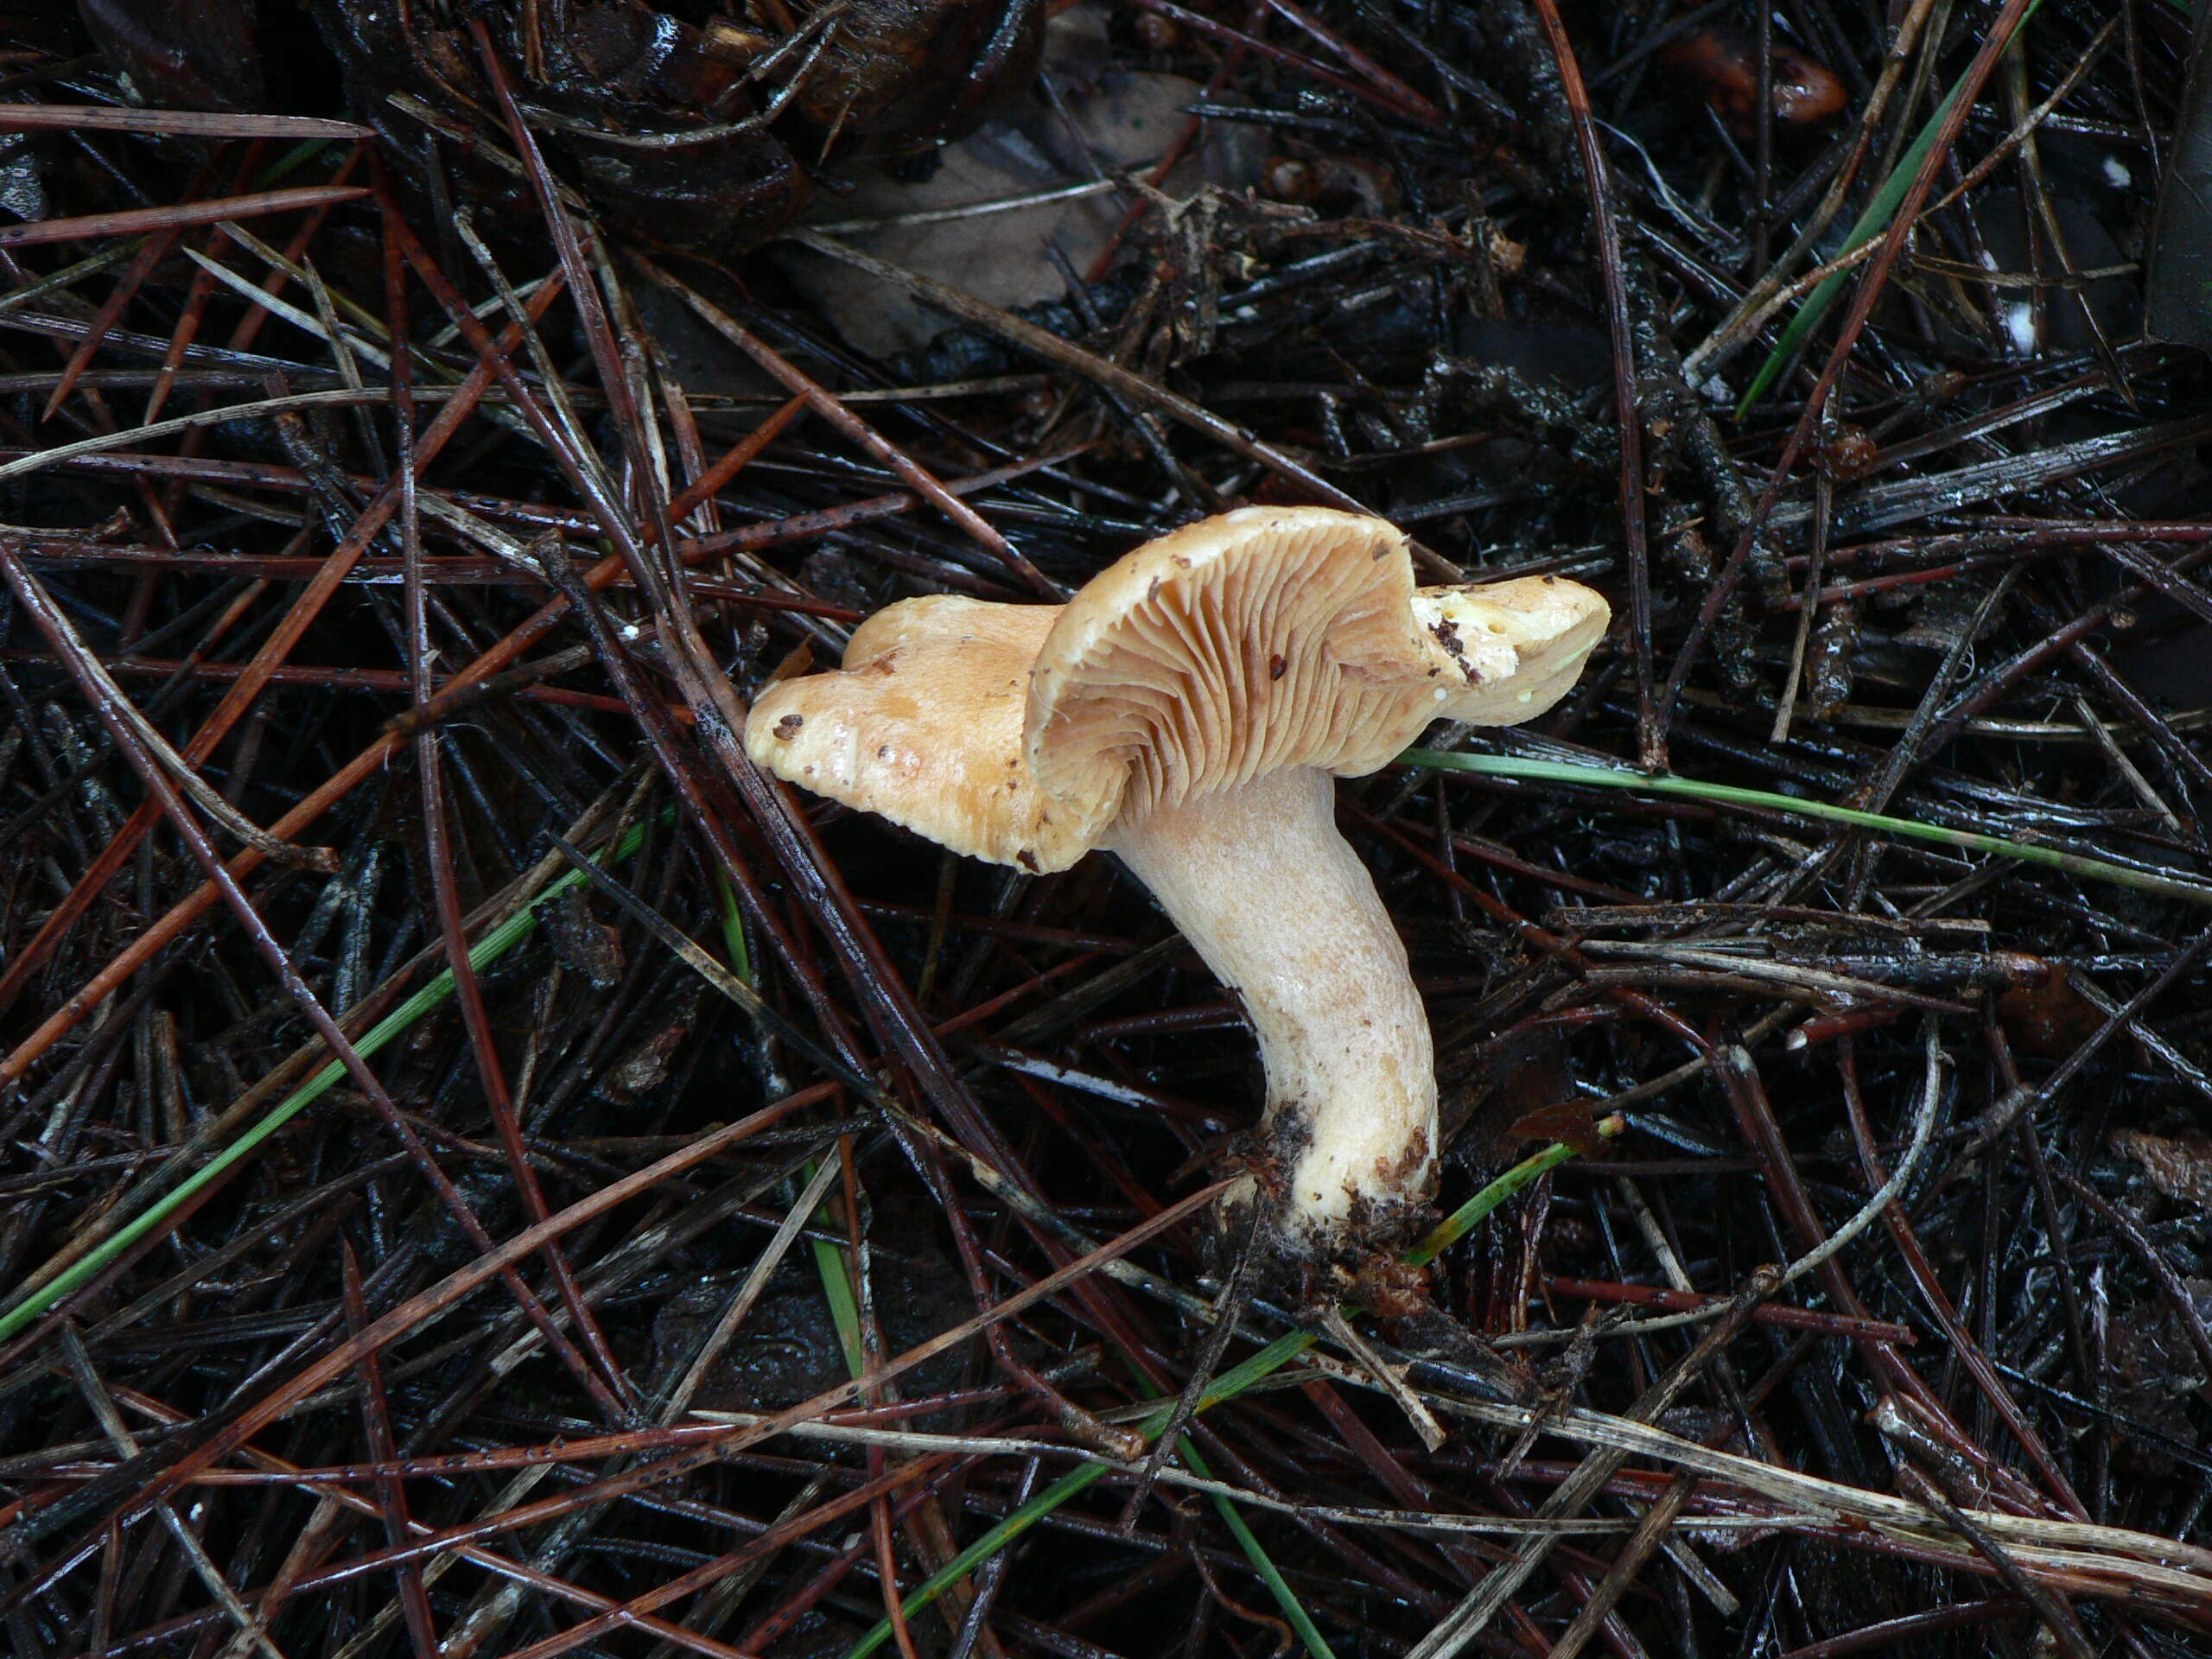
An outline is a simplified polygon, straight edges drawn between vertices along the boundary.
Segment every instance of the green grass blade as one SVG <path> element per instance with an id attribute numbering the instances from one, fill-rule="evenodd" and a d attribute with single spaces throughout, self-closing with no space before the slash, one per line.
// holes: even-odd
<path id="1" fill-rule="evenodd" d="M 0 295 L 0 312 L 10 310 L 54 292 L 71 287 L 80 279 L 136 256 L 144 238 L 132 238 L 114 244 L 83 259 Z"/>
<path id="2" fill-rule="evenodd" d="M 1543 1173 L 1577 1155 L 1575 1148 L 1564 1143 L 1554 1143 L 1503 1173 L 1437 1226 L 1406 1255 L 1408 1262 L 1423 1266 L 1461 1238 L 1493 1210 Z"/>
<path id="3" fill-rule="evenodd" d="M 328 139 L 309 139 L 295 143 L 264 173 L 261 188 L 268 188 L 334 146 L 338 141 Z"/>
<path id="4" fill-rule="evenodd" d="M 911 1620 L 952 1585 L 981 1567 L 1032 1527 L 1110 1471 L 1106 1465 L 1085 1463 L 1009 1514 L 901 1601 L 902 1616 Z M 848 1650 L 843 1659 L 866 1659 L 892 1638 L 892 1627 L 887 1618 L 880 1621 Z"/>
<path id="5" fill-rule="evenodd" d="M 49 1280 L 26 1291 L 0 1317 L 0 1342 L 13 1337 L 100 1272 L 196 1194 L 251 1154 L 269 1138 L 336 1084 L 345 1075 L 343 1064 L 334 1059 L 142 1214 L 120 1225 L 97 1246 Z M 355 1042 L 355 1050 L 365 1059 L 381 1051 L 453 994 L 454 978 L 449 968 L 440 972 Z M 514 948 L 536 928 L 537 907 L 586 879 L 572 871 L 554 879 L 538 898 L 486 934 L 467 954 L 472 968 L 480 973 Z M 174 1173 L 175 1160 L 144 1178 L 122 1202 L 136 1202 Z M 642 837 L 642 829 L 633 829 L 614 849 L 610 862 L 628 858 Z"/>
<path id="6" fill-rule="evenodd" d="M 1332 1649 L 1232 1502 L 1222 1494 L 1210 1494 L 1215 1507 L 1314 1659 L 1336 1659 Z M 1187 1435 L 1181 1441 L 1182 1456 L 1193 1472 L 1202 1478 L 1212 1478 L 1212 1473 Z"/>
<path id="7" fill-rule="evenodd" d="M 1513 757 L 1409 749 L 1397 757 L 1402 763 L 1526 780 L 1631 790 L 1719 804 L 1745 805 L 2035 863 L 2079 876 L 2212 907 L 2212 887 L 2177 880 L 2120 863 L 2050 848 L 1759 790 L 1603 766 L 1576 765 Z"/>
<path id="8" fill-rule="evenodd" d="M 1313 1345 L 1318 1339 L 1307 1332 L 1293 1332 L 1277 1338 L 1229 1371 L 1218 1374 L 1200 1398 L 1197 1409 L 1202 1411 L 1244 1392 Z M 1163 1432 L 1169 1420 L 1171 1408 L 1165 1408 L 1137 1425 L 1148 1440 Z"/>
<path id="9" fill-rule="evenodd" d="M 719 901 L 719 916 L 726 949 L 732 970 L 739 979 L 749 985 L 755 984 L 753 971 L 749 957 L 738 902 L 723 873 L 718 868 L 714 872 Z"/>
<path id="10" fill-rule="evenodd" d="M 1000 1521 L 911 1592 L 901 1603 L 901 1615 L 908 1620 L 1067 1502 L 1113 1471 L 1103 1464 L 1085 1464 L 1071 1471 Z M 1576 1155 L 1574 1148 L 1557 1142 L 1504 1173 L 1467 1202 L 1408 1255 L 1408 1261 L 1427 1262 L 1540 1173 Z M 1217 1376 L 1202 1395 L 1196 1409 L 1204 1411 L 1250 1389 L 1316 1344 L 1318 1338 L 1304 1331 L 1280 1336 L 1240 1363 Z M 1332 1659 L 1331 1650 L 1239 1516 L 1225 1512 L 1224 1517 L 1313 1654 Z M 888 1618 L 880 1621 L 846 1652 L 842 1659 L 867 1659 L 893 1637 Z M 1166 1430 L 1173 1406 L 1165 1405 L 1135 1425 L 1147 1443 Z M 1195 1472 L 1210 1478 L 1186 1440 L 1183 1449 Z"/>
<path id="11" fill-rule="evenodd" d="M 850 1373 L 855 1379 L 864 1375 L 868 1368 L 860 1313 L 852 1268 L 843 1248 L 826 1239 L 810 1240 L 825 1299 Z M 816 1169 L 810 1164 L 804 1173 L 810 1180 Z"/>
<path id="12" fill-rule="evenodd" d="M 908 1595 L 901 1603 L 902 1616 L 909 1621 L 952 1586 L 985 1563 L 1031 1528 L 1113 1470 L 1103 1464 L 1085 1464 L 1073 1470 L 992 1527 Z M 1202 1397 L 1198 1408 L 1202 1411 L 1249 1388 L 1313 1345 L 1316 1338 L 1305 1332 L 1293 1332 L 1277 1339 L 1231 1370 L 1218 1376 Z M 880 1621 L 847 1652 L 843 1659 L 865 1659 L 891 1638 L 893 1631 L 888 1618 Z M 1135 1426 L 1148 1442 L 1165 1431 L 1173 1415 L 1173 1406 L 1164 1406 Z"/>
<path id="13" fill-rule="evenodd" d="M 1886 231 L 1920 171 L 1948 116 L 1966 89 L 1964 71 L 1934 111 L 1847 233 L 1837 257 L 1850 253 Z M 1840 292 L 1849 273 L 1840 272 L 1826 279 L 1807 296 L 1740 400 L 1734 413 L 1739 421 L 1778 379 Z M 2033 14 L 2041 0 L 2036 0 L 2023 14 L 2014 36 Z"/>

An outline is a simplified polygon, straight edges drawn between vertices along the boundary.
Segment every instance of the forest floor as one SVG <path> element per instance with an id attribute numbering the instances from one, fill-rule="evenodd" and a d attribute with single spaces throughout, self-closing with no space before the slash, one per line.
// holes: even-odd
<path id="1" fill-rule="evenodd" d="M 2145 280 L 2190 48 L 2188 13 L 2158 0 L 1568 5 L 1549 0 L 950 4 L 502 6 L 276 0 L 41 7 L 0 1 L 0 1646 L 16 1656 L 1198 1656 L 2188 1654 L 2212 1637 L 2212 417 L 2203 355 L 2147 336 Z M 1407 530 L 1425 582 L 1567 575 L 1605 594 L 1616 621 L 1575 690 L 1529 727 L 1432 732 L 1423 757 L 1340 785 L 1340 823 L 1400 926 L 1435 1031 L 1446 1140 L 1422 1306 L 1370 1312 L 1230 1293 L 1211 1201 L 1262 1099 L 1242 1010 L 1110 857 L 1041 877 L 967 861 L 755 772 L 725 718 L 773 678 L 835 664 L 861 617 L 919 593 L 1051 603 L 1160 531 L 1248 502 L 1357 505 Z M 1162 1467 L 1138 1471 L 1195 1376 L 1198 1410 Z"/>

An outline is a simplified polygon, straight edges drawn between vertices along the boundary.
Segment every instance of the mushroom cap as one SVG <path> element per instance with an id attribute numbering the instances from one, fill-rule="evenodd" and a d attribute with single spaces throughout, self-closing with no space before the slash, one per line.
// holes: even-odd
<path id="1" fill-rule="evenodd" d="M 1547 575 L 1489 583 L 1420 589 L 1411 602 L 1416 626 L 1452 664 L 1451 692 L 1436 711 L 1444 717 L 1480 726 L 1510 726 L 1535 718 L 1552 708 L 1575 683 L 1590 653 L 1610 626 L 1610 607 L 1601 595 L 1580 583 Z"/>
<path id="2" fill-rule="evenodd" d="M 1115 799 L 1125 821 L 1288 766 L 1309 766 L 1350 777 L 1377 770 L 1440 715 L 1508 724 L 1535 716 L 1564 695 L 1607 622 L 1605 601 L 1579 584 L 1538 577 L 1481 588 L 1414 590 L 1405 534 L 1382 519 L 1313 507 L 1244 508 L 1190 525 L 1136 550 L 1087 584 L 1065 607 L 1045 640 L 1030 682 L 1026 732 L 1028 764 L 1044 793 L 1088 815 L 1099 800 Z"/>
<path id="3" fill-rule="evenodd" d="M 1352 777 L 1378 769 L 1439 716 L 1507 725 L 1544 713 L 1571 685 L 1609 619 L 1605 600 L 1580 584 L 1547 577 L 1416 592 L 1404 533 L 1381 518 L 1312 507 L 1244 508 L 1179 529 L 1124 556 L 1062 607 L 999 605 L 944 594 L 905 601 L 874 615 L 852 634 L 842 671 L 782 682 L 761 694 L 746 723 L 747 754 L 788 781 L 892 820 L 958 853 L 1032 871 L 1063 870 L 1112 835 L 1113 826 L 1281 768 L 1302 766 Z"/>
<path id="4" fill-rule="evenodd" d="M 870 616 L 850 637 L 842 671 L 782 681 L 762 692 L 747 717 L 744 740 L 749 758 L 780 777 L 852 807 L 877 813 L 959 854 L 1035 871 L 1067 868 L 1094 846 L 1111 810 L 1077 815 L 1041 795 L 1024 760 L 1023 714 L 1031 668 L 1060 607 L 994 604 L 962 596 L 934 595 L 901 601 Z"/>

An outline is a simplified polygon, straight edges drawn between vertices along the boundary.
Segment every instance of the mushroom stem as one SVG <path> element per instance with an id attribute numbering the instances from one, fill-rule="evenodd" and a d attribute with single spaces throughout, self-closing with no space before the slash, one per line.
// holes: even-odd
<path id="1" fill-rule="evenodd" d="M 1354 1239 L 1378 1244 L 1409 1224 L 1432 1186 L 1437 1100 L 1430 1033 L 1402 944 L 1368 874 L 1335 827 L 1333 778 L 1317 768 L 1295 766 L 1117 824 L 1107 843 L 1145 884 L 1220 981 L 1239 992 L 1259 1043 L 1268 1084 L 1262 1144 L 1280 1163 L 1284 1185 L 1277 1221 L 1283 1243 L 1299 1255 L 1327 1255 Z"/>

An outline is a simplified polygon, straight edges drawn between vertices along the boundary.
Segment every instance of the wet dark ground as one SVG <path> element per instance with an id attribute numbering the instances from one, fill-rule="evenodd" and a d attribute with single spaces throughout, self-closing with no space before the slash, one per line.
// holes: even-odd
<path id="1" fill-rule="evenodd" d="M 1678 1496 L 1594 1642 L 1615 1653 L 2193 1652 L 2211 1622 L 2204 359 L 2144 336 L 2156 192 L 2182 105 L 2189 28 L 2175 9 L 493 8 L 480 44 L 458 10 L 120 1 L 82 18 L 0 1 L 5 101 L 213 111 L 167 136 L 76 118 L 0 139 L 0 1617 L 22 1654 L 1433 1652 L 1419 1646 L 1525 1535 L 1407 1524 L 1413 1511 L 1514 1526 L 1692 1349 L 1653 1296 L 1723 1297 L 1847 1224 L 1906 1154 L 1925 1103 L 1928 1146 L 1897 1203 L 1711 1355 L 1662 1424 L 1741 1459 Z M 690 611 L 715 667 L 748 698 L 771 676 L 835 660 L 861 613 L 935 590 L 1033 601 L 1224 503 L 1351 499 L 1408 527 L 1439 574 L 1553 572 L 1600 588 L 1620 620 L 1580 689 L 1529 731 L 1471 753 L 1664 767 L 1677 775 L 2027 842 L 2122 867 L 2098 874 L 1865 833 L 1759 805 L 1405 767 L 1344 785 L 1341 817 L 1408 940 L 1436 1031 L 1452 1137 L 1440 1210 L 1559 1137 L 1589 1142 L 1440 1260 L 1432 1313 L 1362 1332 L 1440 1414 L 1433 1449 L 1334 1338 L 1259 1390 L 1209 1408 L 1192 1442 L 1237 1495 L 1165 1484 L 1121 1522 L 1130 1478 L 1074 1494 L 947 1596 L 880 1630 L 887 1574 L 908 1595 L 1185 1384 L 1219 1243 L 1179 1224 L 840 1408 L 874 1444 L 790 1433 L 704 1452 L 690 1412 L 779 1413 L 1017 1295 L 1200 1189 L 1260 1103 L 1236 1007 L 1107 858 L 1041 880 L 949 859 L 881 823 L 739 777 L 671 644 L 669 583 L 577 576 L 728 455 L 677 517 Z M 1552 1651 L 1679 1463 L 1639 1456 L 1466 1650 Z M 234 900 L 149 790 L 89 661 L 231 809 L 327 859 L 244 842 L 202 803 L 186 816 L 240 873 Z M 1800 351 L 1758 385 L 1798 302 L 1759 307 L 1843 251 L 1846 232 L 1902 165 L 1927 207 L 1848 273 Z M 413 341 L 411 435 L 463 410 L 411 507 L 396 469 L 392 334 Z M 570 884 L 556 836 L 758 991 L 719 991 L 614 893 Z M 331 1054 L 317 1013 L 365 1056 L 236 1161 L 175 1197 Z M 583 1206 L 513 1281 L 454 1287 L 534 1219 Z M 601 238 L 562 268 L 543 199 L 562 187 Z M 1130 183 L 1019 211 L 895 225 L 950 204 Z M 960 316 L 836 249 L 858 248 L 976 300 Z M 1961 78 L 1979 86 L 1923 169 L 1911 143 Z M 1223 1364 L 1297 1326 L 1269 1294 Z M 976 512 L 920 501 L 871 431 Z M 727 1143 L 605 1198 L 617 1183 L 770 1109 Z M 373 137 L 253 123 L 350 111 Z"/>

